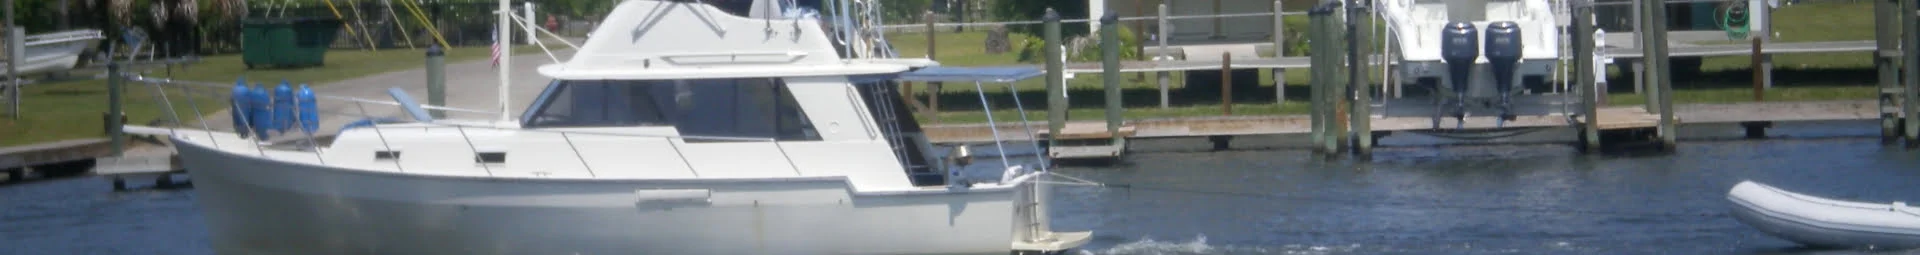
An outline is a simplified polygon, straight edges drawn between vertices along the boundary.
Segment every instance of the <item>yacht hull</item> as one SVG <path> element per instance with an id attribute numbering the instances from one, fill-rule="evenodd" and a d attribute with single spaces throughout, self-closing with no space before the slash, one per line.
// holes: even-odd
<path id="1" fill-rule="evenodd" d="M 28 75 L 60 71 L 76 68 L 82 55 L 99 42 L 98 31 L 92 30 L 78 30 L 30 36 L 23 50 L 25 58 L 21 59 L 21 66 L 14 68 L 23 75 Z M 0 73 L 4 73 L 7 65 L 6 61 L 0 61 Z"/>
<path id="2" fill-rule="evenodd" d="M 975 189 L 964 191 L 934 190 L 877 194 L 851 191 L 844 180 L 833 178 L 793 180 L 608 180 L 464 177 L 366 171 L 279 160 L 219 149 L 177 137 L 173 138 L 184 167 L 192 172 L 196 195 L 208 225 L 213 247 L 221 254 L 639 254 L 1005 253 L 1010 250 L 1014 221 L 1013 199 L 1026 188 Z"/>

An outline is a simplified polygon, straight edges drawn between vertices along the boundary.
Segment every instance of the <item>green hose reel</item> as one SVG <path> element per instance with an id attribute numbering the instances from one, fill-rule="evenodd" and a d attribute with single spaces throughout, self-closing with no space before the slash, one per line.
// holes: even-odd
<path id="1" fill-rule="evenodd" d="M 1715 11 L 1721 13 L 1722 18 L 1715 22 L 1722 30 L 1726 31 L 1730 40 L 1735 40 L 1746 39 L 1751 31 L 1748 7 L 1743 4 L 1729 5 L 1724 11 Z"/>

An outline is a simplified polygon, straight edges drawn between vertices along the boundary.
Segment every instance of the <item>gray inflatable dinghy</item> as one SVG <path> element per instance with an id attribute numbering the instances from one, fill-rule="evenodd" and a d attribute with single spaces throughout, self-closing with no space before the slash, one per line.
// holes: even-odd
<path id="1" fill-rule="evenodd" d="M 1881 249 L 1903 249 L 1920 248 L 1920 208 L 1909 207 L 1903 201 L 1884 204 L 1834 200 L 1790 192 L 1752 181 L 1743 181 L 1729 190 L 1728 199 L 1733 203 L 1732 214 L 1739 221 L 1773 236 L 1813 247 Z"/>

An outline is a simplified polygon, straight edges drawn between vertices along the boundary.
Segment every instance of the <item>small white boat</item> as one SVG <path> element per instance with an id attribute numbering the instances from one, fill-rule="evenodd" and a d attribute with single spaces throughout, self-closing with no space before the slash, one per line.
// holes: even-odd
<path id="1" fill-rule="evenodd" d="M 16 70 L 23 75 L 27 75 L 59 71 L 75 68 L 82 54 L 104 38 L 100 30 L 83 29 L 34 35 L 24 37 L 24 58 L 20 60 L 21 65 Z M 0 73 L 6 72 L 7 61 L 0 61 Z"/>
<path id="2" fill-rule="evenodd" d="M 1734 205 L 1733 216 L 1741 222 L 1771 235 L 1808 246 L 1833 248 L 1904 249 L 1920 247 L 1920 208 L 1909 207 L 1904 202 L 1893 202 L 1889 204 L 1867 203 L 1835 200 L 1795 193 L 1751 181 L 1742 181 L 1729 191 L 1728 198 Z"/>

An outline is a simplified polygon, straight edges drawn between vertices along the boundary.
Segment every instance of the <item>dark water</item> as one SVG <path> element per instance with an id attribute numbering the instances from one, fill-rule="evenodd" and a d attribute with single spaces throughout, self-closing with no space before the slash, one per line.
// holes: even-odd
<path id="1" fill-rule="evenodd" d="M 1055 229 L 1093 229 L 1097 238 L 1079 252 L 1094 254 L 1764 254 L 1851 253 L 1855 252 L 1810 250 L 1763 235 L 1730 218 L 1724 192 L 1740 180 L 1754 180 L 1809 194 L 1871 201 L 1920 200 L 1920 152 L 1880 145 L 1874 122 L 1783 124 L 1773 131 L 1780 139 L 1757 141 L 1728 139 L 1740 135 L 1734 127 L 1688 127 L 1687 140 L 1670 154 L 1585 155 L 1556 140 L 1572 136 L 1563 130 L 1551 130 L 1498 141 L 1518 144 L 1436 146 L 1434 140 L 1412 135 L 1390 136 L 1369 163 L 1347 159 L 1327 160 L 1306 150 L 1276 149 L 1298 141 L 1297 137 L 1252 137 L 1235 140 L 1235 150 L 1208 153 L 1204 139 L 1140 141 L 1125 161 L 1113 166 L 1064 168 L 1062 173 L 1129 188 L 1073 186 L 1055 189 Z M 76 178 L 0 186 L 0 254 L 208 254 L 206 235 L 190 190 L 109 191 L 110 182 L 97 178 Z"/>

